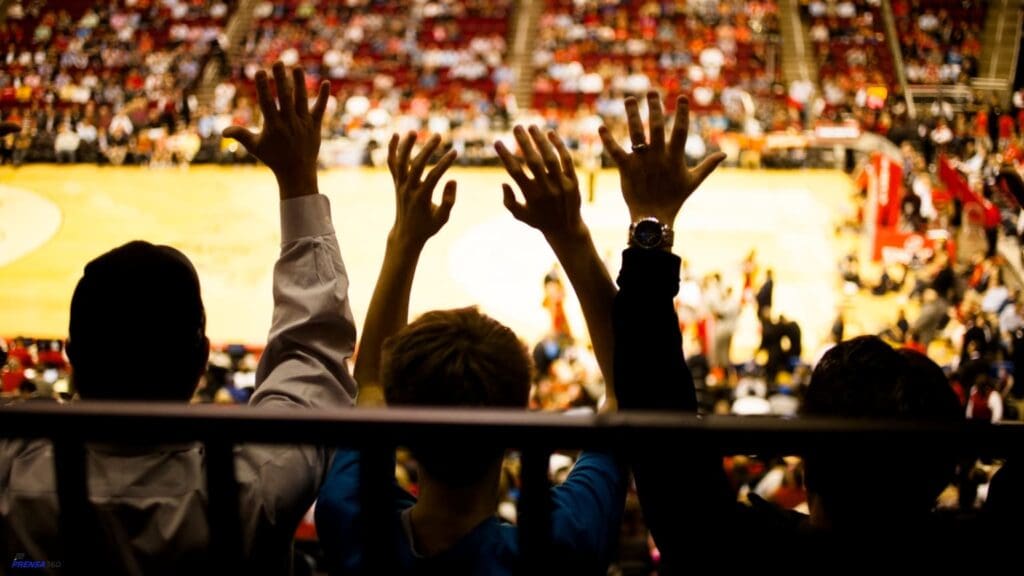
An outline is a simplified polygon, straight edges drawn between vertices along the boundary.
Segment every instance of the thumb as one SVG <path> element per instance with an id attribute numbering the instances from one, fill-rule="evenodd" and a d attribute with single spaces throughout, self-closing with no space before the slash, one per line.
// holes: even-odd
<path id="1" fill-rule="evenodd" d="M 457 186 L 456 181 L 452 180 L 446 183 L 442 194 L 441 203 L 437 210 L 437 214 L 439 221 L 443 224 L 447 222 L 456 199 L 456 190 Z"/>
<path id="2" fill-rule="evenodd" d="M 726 154 L 719 152 L 704 159 L 693 171 L 694 184 L 693 189 L 696 189 L 726 158 Z"/>
<path id="3" fill-rule="evenodd" d="M 222 134 L 224 138 L 230 138 L 235 140 L 242 144 L 249 152 L 255 155 L 254 153 L 256 145 L 256 135 L 244 128 L 237 126 L 232 126 L 225 129 Z"/>
<path id="4" fill-rule="evenodd" d="M 502 183 L 503 197 L 503 201 L 504 205 L 517 220 L 524 221 L 525 215 L 525 207 L 517 201 L 513 189 L 507 184 Z"/>

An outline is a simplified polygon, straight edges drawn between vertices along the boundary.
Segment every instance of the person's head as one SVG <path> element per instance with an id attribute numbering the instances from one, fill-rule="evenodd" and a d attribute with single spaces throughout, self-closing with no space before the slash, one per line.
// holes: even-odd
<path id="1" fill-rule="evenodd" d="M 958 376 L 961 382 L 966 389 L 976 388 L 983 393 L 987 392 L 991 389 L 990 368 L 989 363 L 980 359 L 964 360 L 958 370 Z"/>
<path id="2" fill-rule="evenodd" d="M 402 329 L 383 344 L 381 379 L 388 406 L 409 406 L 505 408 L 524 409 L 527 405 L 531 382 L 532 363 L 526 348 L 510 329 L 473 308 L 430 311 Z M 428 475 L 448 485 L 468 485 L 479 481 L 501 463 L 504 446 L 488 451 L 458 449 L 451 447 L 422 446 L 410 446 Z"/>
<path id="3" fill-rule="evenodd" d="M 37 385 L 30 378 L 23 378 L 18 387 L 18 391 L 21 398 L 29 398 L 36 394 L 38 390 Z"/>
<path id="4" fill-rule="evenodd" d="M 862 336 L 838 344 L 827 352 L 814 369 L 801 412 L 806 415 L 847 418 L 927 421 L 945 423 L 960 421 L 963 417 L 958 400 L 941 369 L 924 355 L 910 350 L 895 350 L 875 336 Z M 877 521 L 880 512 L 907 517 L 927 513 L 951 478 L 956 456 L 944 452 L 942 445 L 930 450 L 884 452 L 878 445 L 861 453 L 822 452 L 807 456 L 807 481 L 814 508 L 835 527 L 848 526 L 862 520 Z"/>
<path id="5" fill-rule="evenodd" d="M 188 401 L 206 367 L 210 344 L 205 335 L 205 313 L 196 271 L 186 256 L 174 248 L 133 241 L 104 254 L 87 264 L 72 298 L 67 353 L 73 368 L 74 385 L 82 398 L 98 400 L 151 400 Z"/>

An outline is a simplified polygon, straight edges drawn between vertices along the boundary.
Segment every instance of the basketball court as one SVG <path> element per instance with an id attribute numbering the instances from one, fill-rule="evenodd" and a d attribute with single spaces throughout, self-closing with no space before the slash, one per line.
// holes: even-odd
<path id="1" fill-rule="evenodd" d="M 269 169 L 209 167 L 156 169 L 37 165 L 0 169 L 0 335 L 63 338 L 66 334 L 70 297 L 85 264 L 96 255 L 135 238 L 172 245 L 189 255 L 199 271 L 207 310 L 209 337 L 216 343 L 263 344 L 270 322 L 272 269 L 279 247 L 277 186 Z M 834 235 L 835 225 L 847 209 L 853 183 L 838 171 L 750 171 L 725 168 L 716 172 L 686 204 L 676 233 L 676 249 L 698 275 L 718 269 L 731 286 L 741 285 L 740 262 L 756 246 L 760 272 L 770 266 L 776 273 L 775 310 L 797 320 L 804 330 L 805 349 L 813 353 L 825 340 L 841 299 L 835 265 L 850 243 Z M 539 233 L 514 220 L 502 206 L 500 184 L 510 180 L 498 169 L 455 169 L 448 174 L 459 181 L 458 198 L 449 224 L 428 245 L 422 257 L 412 297 L 411 312 L 476 304 L 532 342 L 544 334 L 550 322 L 542 306 L 544 276 L 556 261 Z M 321 172 L 320 191 L 330 197 L 343 257 L 349 273 L 351 306 L 360 327 L 369 302 L 393 216 L 393 190 L 387 170 L 360 169 Z M 599 251 L 616 272 L 629 223 L 615 170 L 597 173 L 594 200 L 583 207 Z M 734 357 L 747 359 L 760 338 L 752 309 L 746 307 L 734 345 Z M 575 334 L 586 333 L 575 299 L 566 306 Z"/>

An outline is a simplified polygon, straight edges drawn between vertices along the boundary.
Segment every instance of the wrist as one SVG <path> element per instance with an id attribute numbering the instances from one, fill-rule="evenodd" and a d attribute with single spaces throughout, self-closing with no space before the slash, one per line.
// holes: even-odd
<path id="1" fill-rule="evenodd" d="M 386 250 L 390 253 L 403 258 L 418 258 L 425 245 L 425 240 L 421 240 L 410 236 L 393 227 L 388 236 Z"/>
<path id="2" fill-rule="evenodd" d="M 562 230 L 544 234 L 545 239 L 551 248 L 557 253 L 567 251 L 585 246 L 591 241 L 591 236 L 589 230 L 586 225 L 581 222 L 578 227 L 568 230 Z"/>
<path id="3" fill-rule="evenodd" d="M 279 187 L 280 197 L 283 200 L 305 196 L 319 194 L 318 181 L 315 169 L 311 174 L 298 175 L 292 174 L 274 174 L 277 178 Z"/>
<path id="4" fill-rule="evenodd" d="M 657 220 L 661 223 L 674 229 L 676 219 L 678 215 L 678 210 L 650 209 L 634 209 L 630 209 L 631 222 L 635 223 L 646 218 L 653 218 Z"/>

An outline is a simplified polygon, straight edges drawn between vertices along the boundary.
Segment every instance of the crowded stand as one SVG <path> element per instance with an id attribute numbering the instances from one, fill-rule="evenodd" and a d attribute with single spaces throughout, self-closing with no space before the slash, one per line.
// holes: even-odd
<path id="1" fill-rule="evenodd" d="M 894 0 L 892 3 L 908 84 L 952 84 L 967 85 L 970 78 L 978 75 L 982 44 L 980 39 L 986 15 L 986 2 L 982 0 L 928 0 L 913 2 L 906 0 Z"/>
<path id="2" fill-rule="evenodd" d="M 339 410 L 390 407 L 496 408 L 590 414 L 654 409 L 718 415 L 903 419 L 945 424 L 1024 420 L 1024 317 L 1024 92 L 1018 89 L 1008 104 L 984 92 L 955 107 L 940 99 L 912 116 L 897 91 L 878 0 L 801 0 L 799 7 L 820 65 L 820 87 L 781 87 L 779 5 L 774 0 L 701 2 L 546 0 L 536 32 L 531 102 L 515 104 L 508 46 L 514 1 L 266 0 L 255 4 L 252 25 L 232 61 L 223 34 L 235 2 L 114 0 L 98 6 L 68 1 L 59 11 L 34 2 L 15 2 L 0 32 L 6 65 L 0 70 L 0 112 L 11 125 L 0 161 L 145 165 L 262 163 L 279 185 L 282 253 L 273 272 L 275 318 L 266 343 L 209 343 L 198 274 L 187 257 L 171 247 L 131 241 L 86 265 L 71 304 L 70 339 L 0 338 L 0 406 L 83 399 L 165 401 Z M 1022 503 L 1007 486 L 1019 472 L 1001 459 L 956 460 L 939 452 L 867 462 L 868 455 L 724 455 L 635 446 L 629 454 L 557 451 L 550 459 L 552 570 L 626 574 L 678 573 L 694 543 L 716 552 L 730 536 L 767 546 L 821 541 L 870 528 L 885 536 L 919 528 L 939 538 L 1018 533 Z M 770 132 L 800 138 L 816 121 L 836 125 L 851 121 L 895 145 L 857 156 L 850 215 L 835 234 L 851 250 L 836 264 L 835 291 L 842 296 L 828 342 L 811 350 L 800 324 L 778 305 L 776 267 L 752 245 L 745 259 L 695 271 L 673 243 L 672 227 L 686 199 L 722 164 L 756 168 L 775 162 L 764 144 Z M 520 558 L 516 529 L 524 484 L 519 453 L 470 446 L 407 446 L 393 454 L 395 481 L 388 512 L 399 573 L 510 573 Z M 542 280 L 547 331 L 531 343 L 473 307 L 407 315 L 419 253 L 447 223 L 457 192 L 445 173 L 455 163 L 501 166 L 509 178 L 503 204 L 518 222 L 541 233 L 557 260 Z M 237 449 L 242 525 L 252 571 L 349 574 L 365 568 L 364 453 L 340 448 L 243 446 Z M 329 199 L 317 190 L 317 171 L 338 165 L 386 167 L 394 184 L 396 215 L 358 342 Z M 131 515 L 155 508 L 152 533 L 126 540 L 115 509 L 101 517 L 132 571 L 202 567 L 209 536 L 180 537 L 189 526 L 166 521 L 170 514 L 205 516 L 202 449 L 172 456 L 155 448 L 151 457 L 184 463 L 174 478 L 186 501 L 163 498 L 141 479 L 130 502 L 110 496 Z M 960 84 L 976 70 L 984 2 L 892 1 L 909 82 Z M 618 270 L 599 257 L 580 212 L 584 197 L 575 167 L 616 169 L 632 224 Z M 43 503 L 0 497 L 0 534 L 38 555 L 50 553 L 51 529 L 32 519 L 57 511 L 52 479 L 33 478 Z M 0 489 L 18 474 L 37 474 L 51 457 L 0 438 Z M 199 102 L 198 84 L 211 58 L 224 65 L 209 102 Z M 565 308 L 569 289 L 578 297 L 587 333 L 573 333 Z M 153 296 L 162 302 L 142 323 L 127 310 Z M 758 344 L 749 356 L 733 343 L 741 330 L 755 330 Z M 870 324 L 860 310 L 892 310 L 891 323 Z M 647 219 L 656 223 L 653 242 L 638 233 Z M 1009 262 L 1006 246 L 1019 248 L 1022 262 Z M 145 462 L 156 481 L 166 471 Z"/>
<path id="3" fill-rule="evenodd" d="M 234 5 L 220 0 L 205 2 L 155 2 L 127 0 L 100 4 L 68 1 L 55 10 L 44 3 L 12 2 L 0 33 L 4 64 L 0 74 L 0 103 L 6 120 L 23 124 L 24 130 L 9 146 L 9 160 L 17 164 L 28 162 L 143 163 L 150 161 L 169 164 L 173 156 L 194 156 L 197 145 L 193 91 L 208 59 L 225 57 L 221 45 L 224 28 Z"/>
<path id="4" fill-rule="evenodd" d="M 839 120 L 852 116 L 864 130 L 883 131 L 889 122 L 885 119 L 896 102 L 894 66 L 884 30 L 879 0 L 845 0 L 841 1 L 801 0 L 801 12 L 806 23 L 819 71 L 820 91 L 820 105 L 822 117 Z"/>
<path id="5" fill-rule="evenodd" d="M 670 99 L 682 93 L 690 97 L 693 114 L 689 155 L 694 158 L 719 147 L 718 140 L 727 132 L 738 133 L 744 147 L 747 138 L 760 139 L 766 130 L 790 127 L 784 95 L 780 90 L 778 5 L 774 2 L 659 3 L 627 0 L 612 2 L 576 2 L 548 0 L 540 17 L 532 58 L 535 73 L 532 105 L 549 125 L 557 126 L 578 144 L 581 158 L 601 154 L 600 143 L 591 140 L 594 125 L 604 122 L 617 137 L 625 138 L 625 117 L 621 114 L 623 97 L 642 94 L 656 86 Z"/>
<path id="6" fill-rule="evenodd" d="M 5 87 L 0 105 L 6 119 L 27 124 L 25 133 L 6 139 L 2 159 L 16 164 L 43 161 L 155 165 L 253 162 L 244 149 L 219 137 L 227 126 L 259 126 L 252 81 L 255 70 L 277 59 L 303 66 L 311 78 L 327 78 L 332 84 L 322 165 L 383 165 L 383 146 L 391 130 L 432 130 L 445 134 L 446 144 L 460 151 L 460 164 L 497 164 L 490 143 L 509 138 L 508 128 L 514 119 L 559 127 L 579 161 L 588 166 L 610 164 L 593 129 L 604 122 L 620 140 L 626 137 L 621 108 L 623 97 L 659 85 L 670 97 L 683 92 L 692 98 L 690 158 L 721 149 L 739 166 L 791 167 L 827 163 L 805 149 L 815 143 L 800 133 L 822 125 L 848 126 L 885 135 L 907 121 L 907 109 L 897 89 L 877 1 L 804 1 L 800 6 L 820 68 L 820 88 L 798 80 L 787 88 L 780 83 L 778 6 L 774 2 L 661 4 L 638 2 L 592 3 L 547 2 L 541 13 L 531 58 L 534 74 L 532 102 L 515 102 L 508 44 L 513 7 L 510 3 L 416 2 L 408 10 L 393 2 L 260 2 L 254 9 L 252 26 L 208 102 L 198 99 L 196 82 L 206 61 L 228 62 L 222 32 L 233 5 L 132 4 L 54 12 L 14 3 L 12 11 L 39 33 L 26 34 L 9 19 L 7 62 L 28 63 L 46 55 L 34 38 L 51 38 L 43 46 L 63 46 L 74 32 L 84 39 L 81 56 L 91 64 L 80 70 L 74 47 L 41 71 L 55 67 L 51 85 L 19 63 L 0 75 Z M 977 7 L 936 11 L 945 21 L 982 17 L 983 10 Z M 137 37 L 142 49 L 129 51 L 121 39 Z M 981 109 L 987 97 L 979 93 L 969 109 Z M 915 13 L 933 8 L 915 3 Z"/>
<path id="7" fill-rule="evenodd" d="M 772 85 L 778 80 L 767 71 L 775 69 L 772 50 L 779 42 L 778 8 L 775 2 L 664 3 L 624 1 L 614 2 L 576 2 L 549 0 L 541 17 L 533 60 L 538 72 L 535 80 L 534 108 L 545 108 L 552 100 L 562 109 L 573 110 L 580 104 L 594 105 L 599 96 L 613 94 L 643 94 L 653 86 L 659 86 L 670 98 L 682 93 L 690 96 L 694 111 L 740 107 L 741 91 L 757 98 L 770 96 Z"/>
<path id="8" fill-rule="evenodd" d="M 304 67 L 311 77 L 329 79 L 334 94 L 329 105 L 330 119 L 325 128 L 340 145 L 325 148 L 324 159 L 327 163 L 372 164 L 371 151 L 380 148 L 390 130 L 432 129 L 446 133 L 454 129 L 471 148 L 489 132 L 494 118 L 504 115 L 502 99 L 510 93 L 512 78 L 506 59 L 506 46 L 512 3 L 507 0 L 499 2 L 403 2 L 367 1 L 340 4 L 329 2 L 262 2 L 256 8 L 254 29 L 248 34 L 232 82 L 222 84 L 215 109 L 224 113 L 235 93 L 252 95 L 252 79 L 257 69 L 278 60 Z M 455 111 L 462 121 L 450 117 Z"/>
<path id="9" fill-rule="evenodd" d="M 503 63 L 511 2 L 414 3 L 411 8 L 404 3 L 380 1 L 353 2 L 342 5 L 325 2 L 267 2 L 256 7 L 257 26 L 246 37 L 238 76 L 251 81 L 259 68 L 280 59 L 291 65 L 302 64 L 313 76 L 331 79 L 334 88 L 361 89 L 370 97 L 380 97 L 395 87 L 404 95 L 421 91 L 432 98 L 441 97 L 445 103 L 457 104 L 457 88 L 466 87 L 488 94 L 494 91 L 493 75 Z"/>

